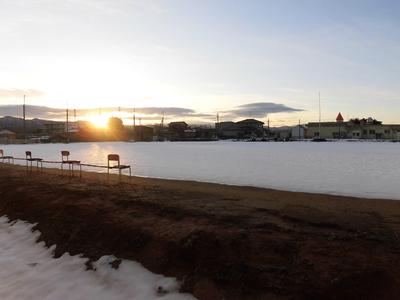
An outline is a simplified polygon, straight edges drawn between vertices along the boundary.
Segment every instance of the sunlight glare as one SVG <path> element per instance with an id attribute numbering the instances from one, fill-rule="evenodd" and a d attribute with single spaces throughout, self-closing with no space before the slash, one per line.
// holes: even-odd
<path id="1" fill-rule="evenodd" d="M 96 127 L 99 128 L 107 128 L 108 126 L 108 116 L 102 115 L 98 115 L 100 116 L 96 116 L 90 117 L 89 121 Z"/>

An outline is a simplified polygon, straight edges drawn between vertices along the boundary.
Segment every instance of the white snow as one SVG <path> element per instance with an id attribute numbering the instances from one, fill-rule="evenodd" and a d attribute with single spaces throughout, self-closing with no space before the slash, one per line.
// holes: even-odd
<path id="1" fill-rule="evenodd" d="M 116 259 L 112 256 L 104 256 L 94 263 L 96 271 L 86 271 L 85 266 L 86 259 L 79 256 L 73 256 L 66 254 L 56 259 L 51 256 L 55 246 L 46 249 L 43 242 L 36 244 L 39 232 L 31 232 L 34 225 L 19 221 L 9 224 L 7 217 L 2 216 L 0 220 L 0 299 L 4 300 L 37 299 L 49 299 L 53 300 L 64 299 L 84 299 L 109 300 L 118 299 L 149 300 L 153 299 L 166 300 L 185 300 L 194 299 L 191 295 L 178 293 L 179 283 L 173 278 L 168 278 L 151 273 L 138 263 L 133 261 L 123 260 L 118 269 L 113 269 L 109 264 Z M 161 295 L 156 292 L 159 286 L 169 293 Z"/>
<path id="2" fill-rule="evenodd" d="M 400 199 L 400 143 L 356 142 L 340 142 L 318 143 L 302 142 L 280 143 L 213 142 L 174 142 L 130 143 L 115 142 L 111 143 L 44 144 L 30 145 L 5 145 L 0 147 L 4 149 L 6 154 L 23 157 L 25 150 L 31 150 L 34 156 L 60 160 L 60 150 L 71 150 L 71 159 L 79 159 L 85 162 L 106 164 L 106 155 L 110 153 L 119 153 L 123 164 L 132 164 L 134 174 L 140 176 L 201 181 L 272 188 L 284 190 L 334 194 L 374 198 Z"/>

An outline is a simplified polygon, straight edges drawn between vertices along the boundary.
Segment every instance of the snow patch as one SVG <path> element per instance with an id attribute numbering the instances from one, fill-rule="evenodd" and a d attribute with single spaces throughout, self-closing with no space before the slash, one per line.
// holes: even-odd
<path id="1" fill-rule="evenodd" d="M 57 259 L 52 256 L 55 246 L 46 249 L 44 242 L 36 243 L 40 233 L 36 231 L 32 232 L 34 225 L 21 221 L 9 223 L 8 218 L 3 216 L 0 220 L 0 299 L 9 300 L 32 299 L 84 299 L 109 300 L 113 299 L 156 300 L 190 300 L 195 299 L 191 295 L 178 293 L 179 287 L 177 280 L 152 273 L 136 262 L 123 259 L 117 270 L 109 264 L 117 259 L 113 256 L 104 256 L 94 263 L 94 270 L 86 270 L 85 264 L 87 260 L 81 256 L 72 256 L 67 253 Z"/>

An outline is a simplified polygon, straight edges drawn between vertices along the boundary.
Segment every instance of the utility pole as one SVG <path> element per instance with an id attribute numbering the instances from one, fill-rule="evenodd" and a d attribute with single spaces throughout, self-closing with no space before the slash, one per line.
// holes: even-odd
<path id="1" fill-rule="evenodd" d="M 220 124 L 219 119 L 219 112 L 217 112 L 216 119 L 217 117 L 217 122 L 215 127 L 216 139 L 219 140 L 219 131 L 218 133 L 219 129 L 219 122 Z"/>
<path id="2" fill-rule="evenodd" d="M 69 110 L 67 105 L 66 114 L 66 142 L 69 143 Z"/>
<path id="3" fill-rule="evenodd" d="M 76 109 L 74 109 L 74 122 L 76 122 Z"/>
<path id="4" fill-rule="evenodd" d="M 160 141 L 164 141 L 164 131 L 163 129 L 164 125 L 164 121 L 165 113 L 164 110 L 162 113 L 162 117 L 160 125 L 159 134 L 159 139 Z"/>
<path id="5" fill-rule="evenodd" d="M 162 129 L 164 126 L 164 124 L 165 112 L 162 112 L 161 127 Z"/>
<path id="6" fill-rule="evenodd" d="M 140 135 L 140 141 L 143 141 L 143 137 L 144 133 L 143 131 L 144 131 L 142 126 L 141 125 L 141 118 L 139 118 L 139 124 L 140 128 L 139 126 L 140 131 L 139 129 Z"/>
<path id="7" fill-rule="evenodd" d="M 134 131 L 135 129 L 136 123 L 135 125 L 136 121 L 135 112 L 135 108 L 133 108 L 133 127 Z"/>
<path id="8" fill-rule="evenodd" d="M 24 95 L 23 98 L 23 130 L 24 140 L 24 144 L 26 144 L 26 95 Z"/>
<path id="9" fill-rule="evenodd" d="M 301 121 L 299 118 L 299 123 L 298 127 L 299 127 L 298 131 L 299 135 L 299 141 L 301 138 Z"/>
<path id="10" fill-rule="evenodd" d="M 319 93 L 319 136 L 317 137 L 321 138 L 321 104 L 320 91 Z"/>
<path id="11" fill-rule="evenodd" d="M 133 132 L 132 137 L 133 135 L 133 140 L 136 140 L 136 136 L 135 123 L 135 108 L 133 108 L 132 118 L 133 120 Z"/>

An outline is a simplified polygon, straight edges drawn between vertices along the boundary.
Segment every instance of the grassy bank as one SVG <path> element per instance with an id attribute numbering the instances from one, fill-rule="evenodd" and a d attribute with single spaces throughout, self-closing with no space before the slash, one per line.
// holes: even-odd
<path id="1" fill-rule="evenodd" d="M 107 254 L 139 261 L 152 271 L 170 276 L 176 276 L 183 281 L 183 290 L 192 293 L 200 299 L 396 299 L 400 296 L 400 201 L 377 200 L 291 192 L 193 182 L 133 177 L 130 182 L 125 176 L 122 183 L 114 175 L 109 182 L 104 174 L 84 173 L 82 179 L 61 175 L 59 170 L 46 169 L 43 173 L 26 173 L 25 168 L 0 164 L 0 214 L 15 219 L 20 219 L 38 223 L 37 227 L 42 233 L 42 238 L 48 245 L 57 244 L 56 256 L 68 251 L 72 254 L 82 253 L 93 260 Z"/>

